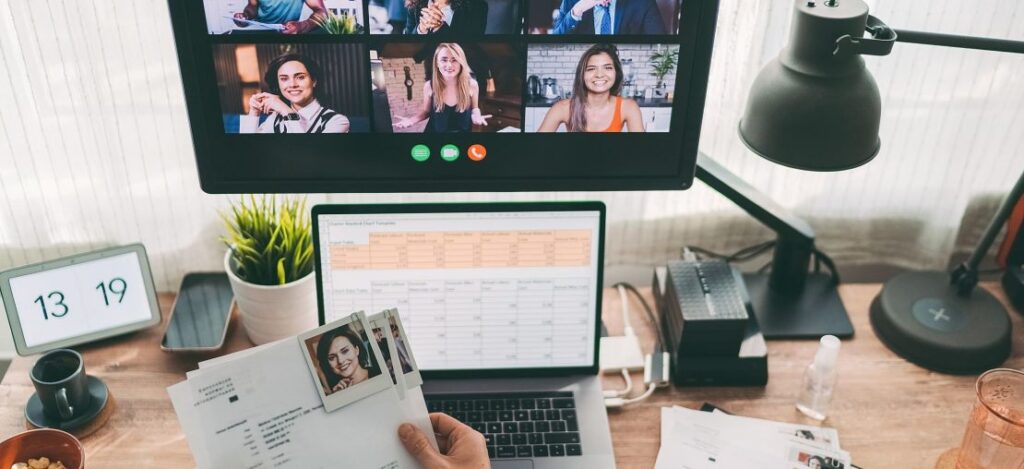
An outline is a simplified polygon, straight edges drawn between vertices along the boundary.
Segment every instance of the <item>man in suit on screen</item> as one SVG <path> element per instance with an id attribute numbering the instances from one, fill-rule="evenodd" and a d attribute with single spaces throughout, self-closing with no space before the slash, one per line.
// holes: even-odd
<path id="1" fill-rule="evenodd" d="M 664 22 L 655 0 L 562 0 L 559 17 L 552 34 L 623 35 L 647 35 L 666 34 Z"/>

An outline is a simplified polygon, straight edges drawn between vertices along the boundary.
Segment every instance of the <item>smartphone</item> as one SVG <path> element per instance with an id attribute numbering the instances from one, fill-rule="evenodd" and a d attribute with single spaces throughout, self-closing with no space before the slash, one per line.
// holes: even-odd
<path id="1" fill-rule="evenodd" d="M 223 346 L 233 306 L 233 296 L 227 275 L 222 272 L 194 272 L 186 274 L 182 281 L 178 294 L 173 304 L 168 325 L 161 343 L 161 349 L 165 351 L 210 351 L 219 349 Z"/>

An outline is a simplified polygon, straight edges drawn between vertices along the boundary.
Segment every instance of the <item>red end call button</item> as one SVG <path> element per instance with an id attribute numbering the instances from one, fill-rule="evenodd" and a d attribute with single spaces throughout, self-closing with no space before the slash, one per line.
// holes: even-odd
<path id="1" fill-rule="evenodd" d="M 474 161 L 479 161 L 483 160 L 487 156 L 487 152 L 486 148 L 482 145 L 478 144 L 472 144 L 468 149 L 467 154 L 468 158 Z"/>

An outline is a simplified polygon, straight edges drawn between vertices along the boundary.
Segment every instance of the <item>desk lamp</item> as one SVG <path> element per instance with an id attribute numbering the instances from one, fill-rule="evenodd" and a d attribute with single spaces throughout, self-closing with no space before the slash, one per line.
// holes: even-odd
<path id="1" fill-rule="evenodd" d="M 755 80 L 738 130 L 742 140 L 751 151 L 778 164 L 811 171 L 838 171 L 861 166 L 877 156 L 881 144 L 878 134 L 882 106 L 877 86 L 860 55 L 888 55 L 896 41 L 1002 52 L 1024 53 L 1024 42 L 892 29 L 870 14 L 863 0 L 796 1 L 789 41 L 778 57 L 765 66 Z M 880 339 L 897 354 L 928 369 L 950 373 L 975 373 L 996 366 L 1009 356 L 1011 326 L 1005 309 L 990 293 L 977 288 L 978 266 L 1024 188 L 1024 175 L 1002 205 L 970 259 L 951 273 L 920 271 L 904 273 L 887 281 L 871 307 L 871 322 Z"/>

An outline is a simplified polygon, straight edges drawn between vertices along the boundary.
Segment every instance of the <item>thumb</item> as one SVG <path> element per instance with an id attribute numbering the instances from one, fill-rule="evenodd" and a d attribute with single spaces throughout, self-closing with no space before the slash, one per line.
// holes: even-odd
<path id="1" fill-rule="evenodd" d="M 436 467 L 442 467 L 443 460 L 440 454 L 431 446 L 426 437 L 421 431 L 411 424 L 403 422 L 398 431 L 401 442 L 408 452 L 422 465 L 427 468 Z"/>

